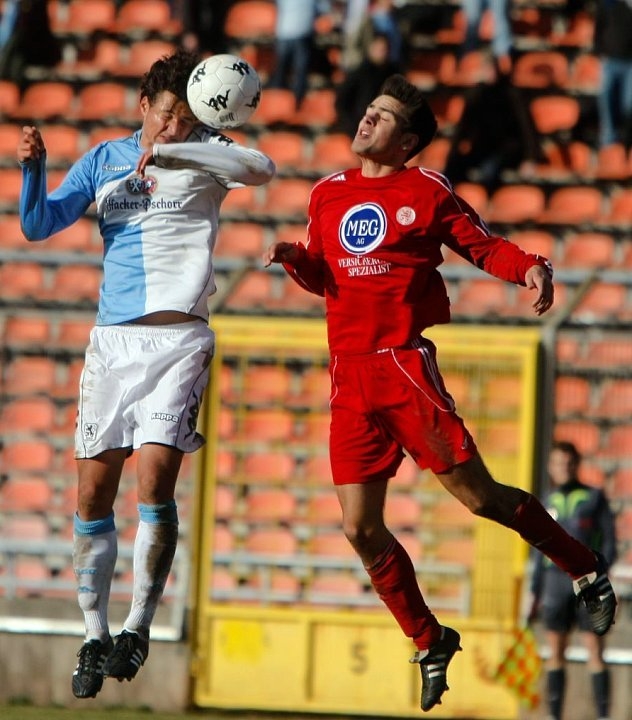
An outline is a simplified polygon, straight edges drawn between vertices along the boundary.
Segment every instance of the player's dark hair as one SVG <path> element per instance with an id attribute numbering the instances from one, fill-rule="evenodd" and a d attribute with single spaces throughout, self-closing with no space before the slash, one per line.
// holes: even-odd
<path id="1" fill-rule="evenodd" d="M 565 454 L 570 456 L 577 465 L 581 462 L 582 457 L 578 449 L 572 442 L 568 441 L 561 441 L 554 441 L 550 450 L 557 450 Z"/>
<path id="2" fill-rule="evenodd" d="M 384 82 L 379 92 L 380 95 L 387 95 L 396 99 L 403 105 L 402 114 L 406 120 L 405 131 L 418 135 L 418 141 L 413 147 L 408 155 L 407 159 L 413 157 L 430 143 L 436 134 L 438 125 L 436 118 L 421 90 L 411 83 L 402 74 L 395 74 L 388 77 Z"/>
<path id="3" fill-rule="evenodd" d="M 152 104 L 161 92 L 167 91 L 172 93 L 181 100 L 187 103 L 187 85 L 190 74 L 201 59 L 197 54 L 180 49 L 170 56 L 164 56 L 153 63 L 148 71 L 142 78 L 140 88 L 140 97 L 147 97 Z"/>

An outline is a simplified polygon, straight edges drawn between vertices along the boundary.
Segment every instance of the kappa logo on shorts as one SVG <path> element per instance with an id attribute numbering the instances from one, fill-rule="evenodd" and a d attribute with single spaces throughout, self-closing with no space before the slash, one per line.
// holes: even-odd
<path id="1" fill-rule="evenodd" d="M 384 239 L 387 225 L 386 216 L 382 208 L 374 203 L 366 203 L 352 207 L 344 216 L 339 227 L 339 238 L 342 245 L 349 252 L 357 255 L 368 253 L 380 245 Z"/>
<path id="2" fill-rule="evenodd" d="M 179 423 L 179 416 L 170 413 L 158 412 L 154 412 L 150 415 L 152 420 L 158 420 L 169 421 L 175 423 Z"/>
<path id="3" fill-rule="evenodd" d="M 82 432 L 84 441 L 92 441 L 96 440 L 97 436 L 98 427 L 96 423 L 84 423 Z"/>

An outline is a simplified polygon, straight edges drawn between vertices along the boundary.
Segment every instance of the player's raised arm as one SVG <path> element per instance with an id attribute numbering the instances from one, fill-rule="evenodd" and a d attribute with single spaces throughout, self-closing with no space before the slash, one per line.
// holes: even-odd
<path id="1" fill-rule="evenodd" d="M 22 164 L 35 160 L 39 160 L 44 155 L 46 151 L 45 145 L 41 134 L 37 128 L 33 126 L 24 126 L 22 129 L 22 135 L 17 148 L 17 159 Z"/>

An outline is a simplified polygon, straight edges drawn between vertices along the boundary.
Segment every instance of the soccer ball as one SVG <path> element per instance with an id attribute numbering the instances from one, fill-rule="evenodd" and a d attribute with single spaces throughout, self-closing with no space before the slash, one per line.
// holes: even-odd
<path id="1" fill-rule="evenodd" d="M 193 70 L 189 78 L 187 88 L 187 100 L 192 112 L 203 123 L 215 129 L 237 128 L 247 122 L 259 104 L 261 93 L 261 84 L 257 73 L 251 65 L 242 58 L 231 54 L 218 54 L 202 60 Z"/>

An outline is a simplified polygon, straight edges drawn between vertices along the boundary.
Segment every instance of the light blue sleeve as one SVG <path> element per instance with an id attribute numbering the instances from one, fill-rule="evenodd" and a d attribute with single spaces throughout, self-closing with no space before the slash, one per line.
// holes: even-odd
<path id="1" fill-rule="evenodd" d="M 48 196 L 47 189 L 46 156 L 22 164 L 22 185 L 19 204 L 19 209 L 22 231 L 29 241 L 42 240 L 69 226 L 82 217 L 95 197 L 95 182 L 92 170 L 94 153 L 89 152 L 77 161 L 71 168 L 59 187 Z"/>

